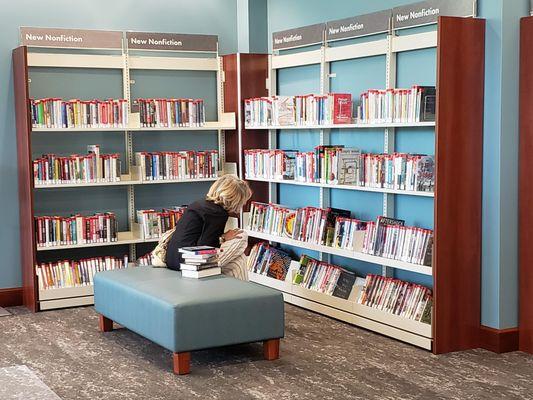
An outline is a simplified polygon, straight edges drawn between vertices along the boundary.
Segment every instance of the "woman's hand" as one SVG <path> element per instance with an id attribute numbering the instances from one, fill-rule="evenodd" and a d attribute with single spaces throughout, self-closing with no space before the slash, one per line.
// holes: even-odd
<path id="1" fill-rule="evenodd" d="M 228 231 L 222 235 L 224 241 L 228 241 L 241 238 L 240 234 L 243 232 L 242 230 L 238 229 L 233 229 Z"/>

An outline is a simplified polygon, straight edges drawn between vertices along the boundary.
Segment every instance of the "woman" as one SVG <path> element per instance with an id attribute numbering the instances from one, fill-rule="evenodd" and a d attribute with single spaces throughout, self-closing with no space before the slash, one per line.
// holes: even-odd
<path id="1" fill-rule="evenodd" d="M 210 188 L 205 199 L 197 201 L 188 206 L 182 217 L 177 222 L 175 230 L 167 244 L 166 259 L 166 266 L 177 271 L 182 261 L 179 249 L 183 247 L 203 245 L 222 248 L 219 257 L 219 262 L 224 273 L 247 281 L 247 275 L 244 260 L 244 250 L 247 244 L 245 234 L 240 230 L 236 229 L 223 233 L 229 216 L 238 216 L 243 207 L 250 198 L 252 193 L 247 183 L 232 175 L 224 175 L 215 182 Z"/>

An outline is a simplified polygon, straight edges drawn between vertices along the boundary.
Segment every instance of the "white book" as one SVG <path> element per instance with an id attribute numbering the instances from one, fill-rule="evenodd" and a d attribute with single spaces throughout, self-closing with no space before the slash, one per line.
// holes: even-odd
<path id="1" fill-rule="evenodd" d="M 193 278 L 197 279 L 207 277 L 213 276 L 220 275 L 222 272 L 220 267 L 214 267 L 216 268 L 211 268 L 199 271 L 187 270 L 182 270 L 182 277 L 187 278 Z"/>

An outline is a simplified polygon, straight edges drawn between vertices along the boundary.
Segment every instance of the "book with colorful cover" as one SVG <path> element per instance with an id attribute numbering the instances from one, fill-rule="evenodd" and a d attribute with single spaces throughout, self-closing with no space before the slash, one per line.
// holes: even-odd
<path id="1" fill-rule="evenodd" d="M 292 260 L 290 256 L 286 253 L 282 251 L 275 249 L 271 249 L 271 254 L 269 258 L 269 264 L 267 274 L 270 277 L 279 280 L 285 280 L 288 271 Z"/>

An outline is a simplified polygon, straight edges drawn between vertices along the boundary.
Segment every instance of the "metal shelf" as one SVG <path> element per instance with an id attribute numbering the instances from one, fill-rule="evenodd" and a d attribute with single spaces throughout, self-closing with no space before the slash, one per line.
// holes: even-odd
<path id="1" fill-rule="evenodd" d="M 255 130 L 306 130 L 329 129 L 369 129 L 404 128 L 435 127 L 435 121 L 430 121 L 428 122 L 398 123 L 365 123 L 343 124 L 305 125 L 282 125 L 260 126 L 246 126 L 246 129 Z"/>
<path id="2" fill-rule="evenodd" d="M 346 190 L 352 190 L 369 192 L 402 195 L 406 195 L 426 197 L 434 197 L 434 193 L 432 192 L 413 191 L 393 189 L 368 187 L 355 185 L 330 184 L 311 182 L 303 182 L 292 180 L 269 179 L 256 177 L 253 178 L 249 177 L 245 177 L 246 180 L 282 184 L 286 184 L 304 186 L 324 188 Z"/>
<path id="3" fill-rule="evenodd" d="M 351 250 L 339 249 L 327 246 L 304 242 L 292 239 L 254 231 L 246 229 L 248 236 L 257 238 L 278 243 L 285 244 L 305 249 L 343 257 L 398 269 L 419 273 L 425 275 L 432 276 L 433 271 L 431 267 L 406 262 L 352 251 Z"/>

